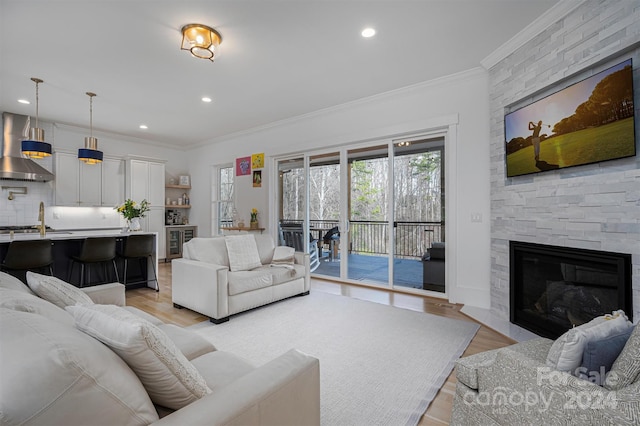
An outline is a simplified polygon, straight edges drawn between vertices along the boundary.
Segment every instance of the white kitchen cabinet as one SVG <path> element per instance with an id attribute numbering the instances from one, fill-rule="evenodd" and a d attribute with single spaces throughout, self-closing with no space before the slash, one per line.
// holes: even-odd
<path id="1" fill-rule="evenodd" d="M 150 183 L 149 190 L 149 196 L 148 200 L 152 207 L 156 207 L 164 209 L 165 199 L 165 168 L 164 164 L 158 163 L 149 163 L 149 179 Z"/>
<path id="2" fill-rule="evenodd" d="M 105 207 L 113 207 L 119 205 L 125 201 L 125 164 L 124 160 L 115 158 L 104 158 L 102 165 L 102 198 L 101 205 Z"/>
<path id="3" fill-rule="evenodd" d="M 55 155 L 54 166 L 55 182 L 55 206 L 80 206 L 85 207 L 100 206 L 113 207 L 124 202 L 125 183 L 124 160 L 116 158 L 105 158 L 103 163 L 90 165 L 78 160 L 76 153 L 57 151 Z"/>
<path id="4" fill-rule="evenodd" d="M 150 203 L 150 211 L 146 213 L 146 217 L 140 222 L 144 231 L 153 232 L 157 232 L 158 248 L 158 258 L 163 258 L 165 254 L 165 234 L 164 227 L 165 215 L 164 204 L 165 166 L 163 161 L 136 157 L 127 160 L 126 175 L 126 197 L 138 203 L 145 199 Z"/>
<path id="5" fill-rule="evenodd" d="M 60 206 L 78 206 L 79 198 L 79 168 L 77 155 L 64 152 L 56 152 L 54 160 L 54 170 L 55 178 L 54 182 L 55 188 L 55 205 Z"/>
<path id="6" fill-rule="evenodd" d="M 79 169 L 79 187 L 78 206 L 87 207 L 101 206 L 102 182 L 102 164 L 87 164 L 79 160 L 76 155 L 76 165 Z"/>

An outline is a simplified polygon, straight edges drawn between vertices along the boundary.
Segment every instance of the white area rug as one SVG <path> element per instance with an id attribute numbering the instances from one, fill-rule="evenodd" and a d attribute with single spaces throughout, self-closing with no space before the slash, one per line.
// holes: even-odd
<path id="1" fill-rule="evenodd" d="M 190 327 L 215 344 L 218 349 L 234 353 L 260 366 L 294 347 L 319 359 L 321 379 L 321 417 L 323 425 L 393 425 L 416 424 L 453 368 L 454 362 L 464 351 L 480 326 L 472 322 L 455 320 L 320 292 L 312 292 L 309 296 L 294 298 L 231 317 L 229 322 L 219 325 L 204 322 Z"/>

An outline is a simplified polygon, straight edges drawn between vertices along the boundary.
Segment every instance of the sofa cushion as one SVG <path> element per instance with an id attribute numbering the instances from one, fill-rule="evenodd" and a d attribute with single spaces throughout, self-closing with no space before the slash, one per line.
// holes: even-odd
<path id="1" fill-rule="evenodd" d="M 594 340 L 599 340 L 611 335 L 627 329 L 631 327 L 631 323 L 626 319 L 623 312 L 617 310 L 616 317 L 609 315 L 597 317 L 587 323 L 583 324 L 568 331 L 556 340 L 549 351 L 547 358 L 547 365 L 552 368 L 562 371 L 567 371 L 575 375 L 581 364 L 585 346 L 587 342 Z"/>
<path id="2" fill-rule="evenodd" d="M 261 262 L 255 238 L 252 234 L 243 234 L 241 235 L 231 235 L 225 236 L 225 242 L 229 259 L 230 269 L 232 272 L 237 271 L 248 271 L 261 265 Z"/>
<path id="3" fill-rule="evenodd" d="M 229 260 L 227 252 L 227 249 L 224 237 L 203 238 L 197 237 L 184 244 L 184 258 L 229 267 Z"/>
<path id="4" fill-rule="evenodd" d="M 198 371 L 205 379 L 209 387 L 215 392 L 219 389 L 254 370 L 254 366 L 245 360 L 233 354 L 222 351 L 216 351 L 205 354 L 191 361 Z"/>
<path id="5" fill-rule="evenodd" d="M 193 402 L 211 392 L 203 378 L 167 336 L 165 333 L 149 322 L 117 306 L 109 305 L 96 305 L 82 306 L 78 305 L 66 308 L 74 317 L 78 328 L 107 345 L 127 363 L 136 373 L 154 403 L 177 410 Z"/>
<path id="6" fill-rule="evenodd" d="M 25 284 L 17 278 L 9 274 L 4 272 L 0 272 L 0 287 L 3 288 L 11 289 L 34 295 L 36 294 Z"/>
<path id="7" fill-rule="evenodd" d="M 78 288 L 55 277 L 51 276 L 43 275 L 28 271 L 26 275 L 28 285 L 38 296 L 54 304 L 63 309 L 67 306 L 79 304 L 90 305 L 94 303 L 91 298 Z"/>
<path id="8" fill-rule="evenodd" d="M 633 327 L 613 334 L 602 339 L 593 340 L 586 343 L 583 355 L 582 363 L 578 377 L 582 379 L 591 381 L 602 386 L 607 374 L 623 349 L 631 334 Z"/>
<path id="9" fill-rule="evenodd" d="M 300 278 L 304 278 L 306 274 L 306 270 L 304 265 L 295 264 L 293 265 L 265 265 L 254 269 L 251 271 L 263 271 L 271 275 L 272 279 L 272 285 L 276 285 L 288 282 Z"/>
<path id="10" fill-rule="evenodd" d="M 215 346 L 198 334 L 173 324 L 162 324 L 157 327 L 163 331 L 189 361 L 202 355 L 216 350 Z"/>
<path id="11" fill-rule="evenodd" d="M 255 240 L 259 255 L 261 264 L 267 264 L 271 263 L 274 252 L 275 245 L 272 237 L 268 234 L 252 234 Z"/>
<path id="12" fill-rule="evenodd" d="M 0 308 L 0 323 L 2 328 L 0 350 L 0 396 L 1 424 L 91 425 L 146 425 L 156 421 L 158 417 L 153 405 L 140 381 L 127 365 L 109 348 L 73 327 L 66 326 L 39 315 Z"/>
<path id="13" fill-rule="evenodd" d="M 74 320 L 67 312 L 57 306 L 34 295 L 21 291 L 4 288 L 0 288 L 0 306 L 9 309 L 41 315 L 49 320 L 56 321 L 68 327 L 74 327 Z"/>
<path id="14" fill-rule="evenodd" d="M 610 372 L 607 376 L 605 382 L 605 387 L 610 390 L 620 390 L 631 384 L 640 380 L 640 327 L 636 325 L 622 351 L 614 363 Z"/>
<path id="15" fill-rule="evenodd" d="M 276 265 L 285 264 L 283 265 L 291 264 L 295 264 L 295 250 L 293 247 L 283 246 L 279 246 L 274 248 L 272 259 L 270 263 Z"/>
<path id="16" fill-rule="evenodd" d="M 269 269 L 265 270 L 260 268 L 250 271 L 246 271 L 228 272 L 228 292 L 230 296 L 251 291 L 270 286 L 273 284 L 273 277 Z"/>

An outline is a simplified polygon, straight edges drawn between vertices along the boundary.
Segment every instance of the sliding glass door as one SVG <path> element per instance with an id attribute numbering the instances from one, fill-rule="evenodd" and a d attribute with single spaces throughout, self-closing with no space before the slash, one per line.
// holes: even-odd
<path id="1" fill-rule="evenodd" d="M 388 206 L 390 201 L 388 188 L 389 184 L 388 144 L 375 146 L 348 150 L 347 154 L 349 182 L 347 203 L 348 207 L 348 226 L 347 239 L 341 247 L 347 258 L 347 278 L 352 280 L 387 285 L 389 281 L 389 211 Z"/>
<path id="2" fill-rule="evenodd" d="M 444 292 L 445 288 L 444 283 L 444 248 L 438 249 L 444 241 L 444 140 L 440 138 L 436 139 L 398 141 L 393 144 L 394 154 L 393 168 L 394 216 L 393 226 L 394 246 L 393 277 L 394 286 L 413 288 Z"/>
<path id="3" fill-rule="evenodd" d="M 396 287 L 444 292 L 444 136 L 386 141 L 382 143 L 345 147 L 335 151 L 313 153 L 278 160 L 279 188 L 279 229 L 288 228 L 287 235 L 297 229 L 302 250 L 312 253 L 317 250 L 319 264 L 312 270 L 315 275 L 387 287 Z"/>

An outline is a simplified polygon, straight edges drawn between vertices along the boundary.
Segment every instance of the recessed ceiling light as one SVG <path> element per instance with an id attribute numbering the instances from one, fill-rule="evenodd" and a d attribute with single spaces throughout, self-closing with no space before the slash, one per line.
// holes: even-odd
<path id="1" fill-rule="evenodd" d="M 201 101 L 202 100 L 204 102 L 208 103 L 212 101 L 212 99 L 208 97 L 202 97 Z"/>
<path id="2" fill-rule="evenodd" d="M 376 33 L 375 29 L 371 28 L 366 28 L 362 31 L 361 35 L 366 38 L 368 38 L 373 37 Z"/>
<path id="3" fill-rule="evenodd" d="M 139 127 L 139 128 L 144 130 L 148 129 L 148 126 L 144 124 L 141 124 Z"/>
<path id="4" fill-rule="evenodd" d="M 30 104 L 30 101 L 25 99 L 18 99 L 18 102 L 22 104 Z"/>

